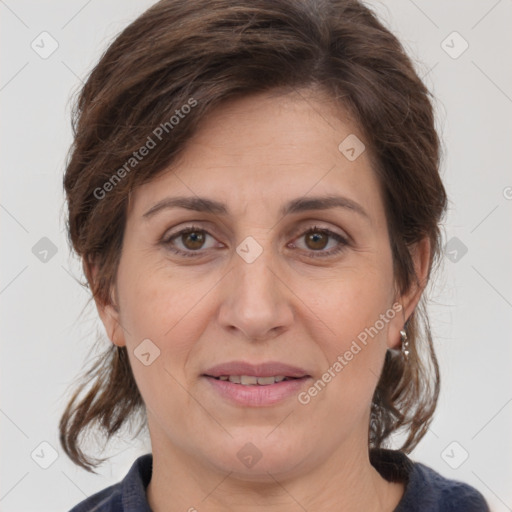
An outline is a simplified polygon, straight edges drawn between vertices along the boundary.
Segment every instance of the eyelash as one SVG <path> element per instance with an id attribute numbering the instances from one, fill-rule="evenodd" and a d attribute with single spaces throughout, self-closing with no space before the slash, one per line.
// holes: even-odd
<path id="1" fill-rule="evenodd" d="M 310 257 L 317 258 L 319 257 L 324 258 L 336 255 L 344 251 L 349 244 L 348 240 L 344 237 L 328 229 L 314 226 L 300 234 L 300 238 L 312 232 L 321 233 L 335 239 L 340 243 L 337 247 L 326 252 L 322 250 L 316 251 L 310 250 Z M 194 251 L 192 250 L 184 251 L 173 246 L 171 242 L 176 238 L 182 235 L 197 232 L 205 233 L 211 236 L 205 229 L 192 225 L 163 239 L 161 243 L 167 247 L 167 249 L 178 255 L 188 257 L 196 257 L 201 256 L 200 250 Z"/>

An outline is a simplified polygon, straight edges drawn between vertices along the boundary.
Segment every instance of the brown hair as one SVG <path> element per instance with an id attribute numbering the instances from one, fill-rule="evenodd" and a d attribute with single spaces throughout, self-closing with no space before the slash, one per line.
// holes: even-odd
<path id="1" fill-rule="evenodd" d="M 397 38 L 388 31 L 369 8 L 355 0 L 162 0 L 145 12 L 117 37 L 92 71 L 77 100 L 73 121 L 74 143 L 70 151 L 64 182 L 68 205 L 68 234 L 73 248 L 82 259 L 92 294 L 101 304 L 109 304 L 122 245 L 127 203 L 130 191 L 153 178 L 175 160 L 202 119 L 211 110 L 227 99 L 275 89 L 319 88 L 352 115 L 362 130 L 381 184 L 389 231 L 397 288 L 404 293 L 416 279 L 410 251 L 412 245 L 427 236 L 432 250 L 428 279 L 440 255 L 440 223 L 446 208 L 446 193 L 439 175 L 440 146 L 429 92 L 416 73 L 412 63 Z M 419 305 L 407 322 L 410 351 L 408 362 L 388 351 L 379 383 L 374 393 L 369 430 L 369 447 L 382 447 L 393 432 L 403 430 L 407 435 L 401 449 L 409 453 L 425 433 L 436 406 L 439 390 L 439 372 L 423 296 Z M 80 450 L 79 436 L 93 427 L 101 427 L 108 441 L 127 420 L 140 413 L 141 428 L 145 426 L 144 404 L 133 377 L 126 349 L 109 343 L 109 348 L 87 371 L 63 413 L 59 426 L 62 448 L 75 463 L 92 472 L 96 464 Z M 143 160 L 129 160 L 155 134 L 156 127 L 166 127 L 165 134 Z M 97 263 L 98 273 L 94 280 L 91 274 L 91 262 Z M 186 115 L 176 116 L 186 104 L 193 105 Z"/>

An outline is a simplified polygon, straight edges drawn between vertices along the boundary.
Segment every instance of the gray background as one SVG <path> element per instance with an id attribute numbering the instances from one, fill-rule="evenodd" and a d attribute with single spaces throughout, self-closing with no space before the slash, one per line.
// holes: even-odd
<path id="1" fill-rule="evenodd" d="M 86 307 L 88 295 L 74 280 L 81 275 L 77 262 L 68 251 L 65 234 L 62 179 L 66 153 L 71 142 L 70 99 L 114 36 L 153 2 L 146 0 L 54 0 L 48 1 L 0 0 L 1 75 L 0 80 L 2 168 L 0 196 L 1 252 L 0 296 L 1 312 L 1 444 L 0 507 L 2 511 L 66 511 L 87 496 L 122 479 L 136 457 L 151 450 L 148 439 L 116 440 L 104 454 L 113 456 L 94 476 L 74 466 L 60 449 L 57 428 L 70 386 L 89 356 L 96 331 L 102 332 L 93 306 Z M 445 147 L 442 173 L 451 201 L 445 229 L 446 257 L 431 292 L 431 320 L 443 378 L 439 407 L 431 429 L 411 457 L 430 466 L 446 476 L 468 482 L 484 494 L 496 512 L 512 510 L 512 375 L 511 368 L 512 292 L 512 154 L 512 0 L 453 1 L 397 0 L 370 3 L 402 41 L 437 99 L 438 120 Z M 48 56 L 53 44 L 59 47 Z"/>

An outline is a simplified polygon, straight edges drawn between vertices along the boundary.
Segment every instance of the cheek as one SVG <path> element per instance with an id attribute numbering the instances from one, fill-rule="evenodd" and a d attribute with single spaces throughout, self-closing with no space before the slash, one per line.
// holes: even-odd
<path id="1" fill-rule="evenodd" d="M 318 317 L 322 322 L 315 321 L 316 334 L 313 335 L 325 356 L 325 371 L 331 371 L 325 378 L 330 381 L 328 386 L 337 396 L 336 401 L 346 403 L 362 397 L 370 400 L 379 376 L 387 346 L 388 330 L 393 320 L 398 314 L 393 307 L 391 260 L 387 261 L 383 259 L 378 262 L 343 273 L 343 279 L 330 279 L 318 294 L 312 297 L 309 303 L 314 307 Z"/>
<path id="2" fill-rule="evenodd" d="M 212 286 L 203 279 L 197 279 L 192 272 L 171 272 L 169 268 L 161 265 L 151 265 L 151 262 L 146 263 L 141 259 L 136 266 L 135 261 L 127 261 L 125 266 L 120 266 L 120 271 L 118 276 L 122 318 L 132 342 L 136 341 L 135 337 L 146 337 L 161 342 L 173 337 L 173 333 L 180 332 L 188 325 L 190 326 L 190 316 L 199 305 L 201 299 L 205 297 Z"/>
<path id="3" fill-rule="evenodd" d="M 118 279 L 123 284 L 119 287 L 122 324 L 125 328 L 125 340 L 135 380 L 149 412 L 156 417 L 161 417 L 162 406 L 169 421 L 178 422 L 183 407 L 192 407 L 191 399 L 183 390 L 187 377 L 187 361 L 193 360 L 195 342 L 200 336 L 202 326 L 194 312 L 202 295 L 208 290 L 202 291 L 201 283 L 185 282 L 177 276 L 166 275 L 165 271 L 155 269 L 142 271 L 139 265 L 137 274 L 131 273 L 129 267 L 120 268 Z M 144 364 L 141 350 L 143 346 L 148 347 L 150 364 Z M 154 346 L 147 343 L 148 338 Z M 179 290 L 187 290 L 186 294 Z"/>
<path id="4" fill-rule="evenodd" d="M 322 322 L 318 323 L 318 327 L 323 328 L 331 340 L 329 344 L 337 348 L 343 348 L 348 340 L 355 338 L 367 328 L 374 325 L 377 320 L 391 308 L 393 295 L 391 264 L 387 265 L 383 261 L 381 265 L 376 263 L 349 269 L 343 269 L 338 276 L 334 275 L 322 281 L 313 295 L 311 286 L 308 291 L 304 290 L 303 294 L 307 299 L 308 304 Z M 379 323 L 379 331 L 385 331 Z"/>

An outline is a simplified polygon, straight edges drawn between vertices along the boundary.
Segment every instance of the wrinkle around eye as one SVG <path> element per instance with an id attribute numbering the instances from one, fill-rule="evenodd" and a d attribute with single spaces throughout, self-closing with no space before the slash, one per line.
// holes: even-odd
<path id="1" fill-rule="evenodd" d="M 331 259 L 339 255 L 350 247 L 352 243 L 349 236 L 343 235 L 324 226 L 310 225 L 298 229 L 298 235 L 296 235 L 285 245 L 289 249 L 296 249 L 299 256 L 306 258 L 318 258 Z M 215 247 L 204 247 L 209 237 L 216 241 L 216 236 L 210 234 L 208 230 L 196 225 L 188 225 L 179 230 L 164 234 L 160 243 L 168 250 L 180 257 L 199 257 L 209 255 Z M 297 247 L 297 241 L 302 241 L 303 245 L 306 245 L 305 238 L 310 235 L 315 233 L 327 237 L 327 247 L 334 241 L 336 245 L 328 250 L 324 248 L 314 249 Z M 205 236 L 203 246 L 195 249 L 185 247 L 181 248 L 176 246 L 177 243 L 183 245 L 182 237 L 196 233 L 201 233 Z M 221 241 L 221 248 L 227 247 Z"/>

